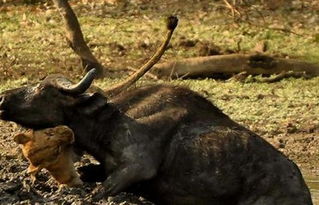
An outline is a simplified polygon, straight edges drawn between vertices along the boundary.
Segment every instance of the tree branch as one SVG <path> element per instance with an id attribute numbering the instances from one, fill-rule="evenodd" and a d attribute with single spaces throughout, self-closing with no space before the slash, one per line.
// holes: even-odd
<path id="1" fill-rule="evenodd" d="M 85 71 L 87 72 L 93 68 L 96 68 L 98 72 L 98 77 L 101 77 L 103 73 L 104 68 L 98 61 L 92 53 L 85 41 L 77 18 L 74 12 L 70 6 L 67 0 L 53 0 L 53 1 L 64 21 L 67 41 L 69 45 L 77 55 L 81 58 L 82 62 L 82 66 Z"/>

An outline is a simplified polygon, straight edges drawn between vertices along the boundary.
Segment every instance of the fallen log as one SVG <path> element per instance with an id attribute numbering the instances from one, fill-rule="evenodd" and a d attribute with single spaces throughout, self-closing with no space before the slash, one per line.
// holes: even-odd
<path id="1" fill-rule="evenodd" d="M 217 74 L 235 74 L 245 72 L 249 75 L 253 75 L 268 74 L 266 75 L 278 74 L 284 72 L 296 72 L 298 73 L 303 72 L 310 76 L 319 76 L 319 65 L 294 59 L 289 59 L 273 57 L 259 54 L 231 54 L 227 55 L 222 55 L 202 57 L 198 57 L 178 60 L 159 64 L 156 64 L 153 68 L 151 72 L 159 78 L 183 78 L 206 77 L 213 77 Z"/>

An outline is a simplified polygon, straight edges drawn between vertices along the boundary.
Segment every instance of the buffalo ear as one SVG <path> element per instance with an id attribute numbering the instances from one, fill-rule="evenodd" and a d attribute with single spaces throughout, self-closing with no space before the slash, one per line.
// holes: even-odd
<path id="1" fill-rule="evenodd" d="M 76 106 L 79 112 L 88 115 L 94 115 L 101 110 L 101 108 L 105 107 L 107 104 L 107 99 L 103 94 L 96 92 L 94 93 L 85 93 L 79 96 Z"/>
<path id="2" fill-rule="evenodd" d="M 14 141 L 18 144 L 23 144 L 21 145 L 25 144 L 31 140 L 31 137 L 29 136 L 25 133 L 20 133 L 14 136 Z"/>
<path id="3" fill-rule="evenodd" d="M 71 144 L 73 143 L 75 139 L 74 138 L 74 134 L 73 132 L 69 127 L 65 126 L 58 126 L 54 128 L 54 132 L 56 133 L 59 140 L 64 143 Z"/>

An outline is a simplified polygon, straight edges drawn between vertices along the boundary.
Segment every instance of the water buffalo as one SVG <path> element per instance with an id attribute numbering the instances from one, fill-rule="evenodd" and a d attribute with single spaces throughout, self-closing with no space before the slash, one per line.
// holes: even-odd
<path id="1" fill-rule="evenodd" d="M 105 173 L 106 178 L 102 186 L 95 189 L 95 199 L 108 195 L 114 195 L 132 186 L 136 186 L 151 200 L 159 204 L 189 204 L 272 205 L 308 205 L 312 204 L 309 191 L 297 166 L 290 160 L 259 136 L 235 122 L 210 102 L 198 94 L 186 88 L 161 84 L 144 86 L 120 92 L 115 95 L 107 95 L 102 91 L 91 91 L 90 87 L 95 75 L 96 69 L 92 69 L 77 85 L 61 75 L 51 75 L 38 84 L 5 91 L 0 98 L 0 119 L 8 121 L 13 121 L 23 126 L 34 129 L 38 129 L 62 125 L 67 125 L 72 129 L 75 135 L 74 148 L 88 152 L 98 160 Z"/>

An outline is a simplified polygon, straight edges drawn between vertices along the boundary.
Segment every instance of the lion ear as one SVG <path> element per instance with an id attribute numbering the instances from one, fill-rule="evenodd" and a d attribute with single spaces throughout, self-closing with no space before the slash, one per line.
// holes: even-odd
<path id="1" fill-rule="evenodd" d="M 62 140 L 60 141 L 66 143 L 71 144 L 73 143 L 75 139 L 74 138 L 74 134 L 73 132 L 69 127 L 65 126 L 58 126 L 54 128 L 54 129 L 58 136 L 59 140 Z"/>
<path id="2" fill-rule="evenodd" d="M 14 136 L 14 141 L 18 144 L 23 144 L 21 145 L 25 144 L 31 140 L 31 137 L 24 133 L 20 133 Z"/>

